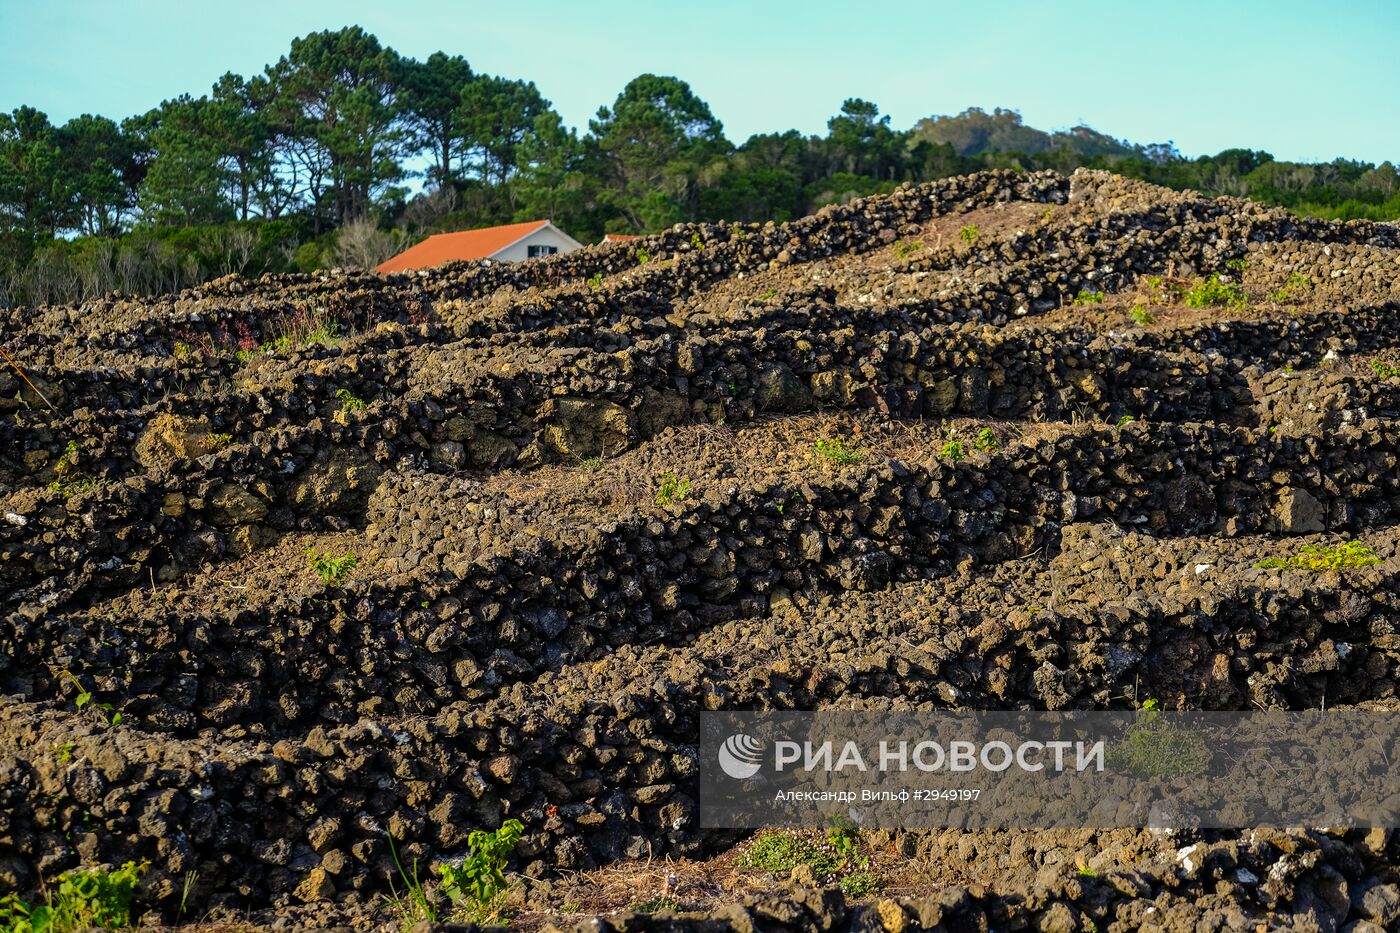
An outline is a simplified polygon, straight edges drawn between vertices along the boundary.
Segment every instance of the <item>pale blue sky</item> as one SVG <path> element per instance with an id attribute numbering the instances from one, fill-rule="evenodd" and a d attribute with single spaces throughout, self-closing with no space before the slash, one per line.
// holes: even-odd
<path id="1" fill-rule="evenodd" d="M 753 132 L 791 128 L 818 133 L 846 96 L 871 98 L 902 128 L 931 113 L 955 113 L 969 106 L 1015 108 L 1034 126 L 1056 130 L 1083 121 L 1104 132 L 1143 143 L 1171 139 L 1189 156 L 1239 146 L 1267 149 L 1280 158 L 1319 160 L 1338 156 L 1400 162 L 1400 0 L 1165 0 L 1156 3 L 963 0 L 959 2 L 839 3 L 822 0 L 702 0 L 682 3 L 436 0 L 230 0 L 0 0 L 0 109 L 34 105 L 59 122 L 84 111 L 122 118 L 182 92 L 203 93 L 225 71 L 253 74 L 284 52 L 294 35 L 357 23 L 403 54 L 421 58 L 439 49 L 465 55 L 477 71 L 533 79 L 570 125 L 581 126 L 631 78 L 646 71 L 682 77 L 707 101 L 737 143 Z"/>

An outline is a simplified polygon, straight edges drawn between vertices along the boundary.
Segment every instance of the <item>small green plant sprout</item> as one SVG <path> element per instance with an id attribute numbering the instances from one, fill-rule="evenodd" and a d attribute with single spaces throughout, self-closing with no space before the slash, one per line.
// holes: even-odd
<path id="1" fill-rule="evenodd" d="M 50 483 L 47 488 L 52 491 L 58 492 L 65 501 L 80 493 L 86 492 L 95 488 L 95 482 L 89 478 L 82 478 L 68 482 L 56 481 Z"/>
<path id="2" fill-rule="evenodd" d="M 70 741 L 61 743 L 56 742 L 52 743 L 50 747 L 59 763 L 67 763 L 71 761 L 73 757 L 73 753 L 76 748 L 76 743 Z"/>
<path id="3" fill-rule="evenodd" d="M 1224 307 L 1235 308 L 1242 307 L 1246 302 L 1245 292 L 1238 285 L 1223 281 L 1218 274 L 1214 274 L 1185 291 L 1183 298 L 1185 304 L 1192 308 L 1217 308 Z"/>
<path id="4" fill-rule="evenodd" d="M 324 585 L 339 585 L 351 572 L 357 564 L 358 560 L 357 556 L 353 551 L 337 557 L 328 552 L 317 552 L 314 547 L 308 547 L 304 552 L 308 559 L 309 566 L 319 577 Z"/>
<path id="5" fill-rule="evenodd" d="M 974 244 L 980 239 L 980 228 L 975 223 L 962 226 L 959 230 L 959 237 L 963 243 L 970 245 Z"/>
<path id="6" fill-rule="evenodd" d="M 593 473 L 601 469 L 603 462 L 602 457 L 591 457 L 589 458 L 582 458 L 577 461 L 577 467 L 584 472 Z"/>
<path id="7" fill-rule="evenodd" d="M 1382 562 L 1371 548 L 1354 539 L 1336 546 L 1306 545 L 1298 554 L 1285 558 L 1270 558 L 1257 562 L 1254 567 L 1270 569 L 1289 569 L 1316 572 L 1335 571 L 1373 566 Z"/>
<path id="8" fill-rule="evenodd" d="M 1389 379 L 1400 377 L 1400 367 L 1386 362 L 1377 358 L 1370 359 L 1370 366 L 1378 378 Z"/>
<path id="9" fill-rule="evenodd" d="M 128 862 L 115 869 L 81 869 L 64 872 L 47 891 L 45 903 L 32 906 L 14 894 L 0 897 L 0 929 L 10 933 L 72 933 L 94 929 L 116 930 L 132 928 L 131 906 L 136 887 L 149 864 Z"/>
<path id="10" fill-rule="evenodd" d="M 1105 296 L 1102 291 L 1085 290 L 1081 290 L 1073 300 L 1073 304 L 1077 305 L 1102 304 Z"/>
<path id="11" fill-rule="evenodd" d="M 659 506 L 665 506 L 686 499 L 691 489 L 692 484 L 689 479 L 681 478 L 674 473 L 667 473 L 659 478 L 659 483 L 655 496 L 655 503 Z"/>
<path id="12" fill-rule="evenodd" d="M 442 865 L 437 868 L 443 890 L 458 912 L 477 922 L 491 919 L 498 896 L 506 889 L 505 866 L 523 833 L 523 824 L 517 819 L 507 819 L 497 831 L 475 830 L 468 835 L 468 854 L 460 866 Z"/>
<path id="13" fill-rule="evenodd" d="M 174 345 L 172 354 L 177 361 L 182 362 L 188 362 L 194 358 L 194 353 L 190 345 L 183 341 L 177 341 Z"/>
<path id="14" fill-rule="evenodd" d="M 70 439 L 66 444 L 64 452 L 55 464 L 55 473 L 61 475 L 76 469 L 81 455 L 81 448 L 76 440 Z"/>
<path id="15" fill-rule="evenodd" d="M 601 272 L 598 272 L 587 279 L 587 284 L 593 291 L 601 290 L 603 278 Z"/>
<path id="16" fill-rule="evenodd" d="M 835 466 L 846 466 L 858 463 L 861 459 L 861 453 L 840 439 L 824 439 L 816 440 L 815 447 L 815 452 L 823 460 Z"/>
<path id="17" fill-rule="evenodd" d="M 776 296 L 778 292 L 776 288 L 770 288 L 757 296 L 758 300 L 765 302 L 772 300 Z"/>
<path id="18" fill-rule="evenodd" d="M 636 255 L 637 261 L 639 266 L 645 266 L 651 261 L 652 257 L 651 253 L 644 248 L 638 248 Z"/>
<path id="19" fill-rule="evenodd" d="M 350 390 L 342 388 L 336 392 L 336 397 L 341 403 L 341 410 L 345 412 L 364 411 L 367 406 L 363 400 L 353 394 Z"/>
<path id="20" fill-rule="evenodd" d="M 965 460 L 967 456 L 966 448 L 963 442 L 958 440 L 949 440 L 940 447 L 940 455 L 946 459 L 955 462 L 960 462 Z"/>
<path id="21" fill-rule="evenodd" d="M 1289 300 L 1296 292 L 1308 288 L 1311 284 L 1311 277 L 1299 271 L 1294 271 L 1288 276 L 1283 285 L 1269 294 L 1270 301 L 1283 302 Z"/>
<path id="22" fill-rule="evenodd" d="M 1048 223 L 1052 218 L 1054 214 L 1054 210 L 1053 206 L 1048 206 L 1040 213 L 1040 222 L 1043 224 Z"/>
<path id="23" fill-rule="evenodd" d="M 80 680 L 70 671 L 65 670 L 61 673 L 72 684 L 76 691 L 74 698 L 75 707 L 80 711 L 90 709 L 104 722 L 110 726 L 118 726 L 123 720 L 123 715 L 114 708 L 112 704 L 106 703 L 95 703 L 93 694 L 83 686 Z"/>
<path id="24" fill-rule="evenodd" d="M 1242 274 L 1249 268 L 1249 263 L 1247 259 L 1243 258 L 1234 258 L 1226 261 L 1225 265 L 1227 269 L 1237 274 Z"/>
<path id="25" fill-rule="evenodd" d="M 827 844 L 832 847 L 840 858 L 843 865 L 850 864 L 858 864 L 863 866 L 868 860 L 859 853 L 859 846 L 860 838 L 857 830 L 849 826 L 838 825 L 827 829 Z"/>
<path id="26" fill-rule="evenodd" d="M 393 862 L 405 889 L 403 894 L 398 894 L 390 878 L 390 894 L 384 896 L 384 903 L 398 918 L 400 930 L 406 932 L 415 929 L 420 923 L 435 924 L 438 918 L 436 905 L 419 878 L 417 858 L 413 860 L 411 870 L 406 870 L 398 857 L 392 836 L 387 836 Z"/>
<path id="27" fill-rule="evenodd" d="M 699 251 L 704 249 L 704 241 L 699 231 L 694 231 L 690 239 L 690 245 L 693 250 Z"/>
<path id="28" fill-rule="evenodd" d="M 893 252 L 896 259 L 902 260 L 906 259 L 923 248 L 923 244 L 922 240 L 901 240 L 894 245 Z"/>
<path id="29" fill-rule="evenodd" d="M 1001 445 L 994 431 L 989 427 L 984 427 L 978 433 L 973 443 L 974 448 L 982 452 L 990 454 L 998 452 Z"/>
<path id="30" fill-rule="evenodd" d="M 233 438 L 232 434 L 228 433 L 214 433 L 209 436 L 209 442 L 212 449 L 216 451 L 224 449 L 231 445 Z"/>
<path id="31" fill-rule="evenodd" d="M 1163 287 L 1164 283 L 1163 277 L 1158 275 L 1149 275 L 1143 280 L 1149 289 L 1154 291 L 1159 290 Z"/>
<path id="32" fill-rule="evenodd" d="M 1134 305 L 1129 312 L 1129 316 L 1132 321 L 1139 326 L 1146 326 L 1155 323 L 1156 317 L 1142 305 Z"/>
<path id="33" fill-rule="evenodd" d="M 1115 425 L 1116 428 L 1120 429 L 1136 421 L 1136 420 L 1132 415 L 1125 414 L 1118 419 Z"/>
<path id="34" fill-rule="evenodd" d="M 1129 772 L 1141 778 L 1164 778 L 1203 774 L 1209 766 L 1210 752 L 1203 736 L 1165 721 L 1157 700 L 1147 699 L 1141 705 L 1134 722 L 1126 728 L 1122 741 L 1111 744 L 1106 757 L 1107 764 L 1116 770 Z"/>

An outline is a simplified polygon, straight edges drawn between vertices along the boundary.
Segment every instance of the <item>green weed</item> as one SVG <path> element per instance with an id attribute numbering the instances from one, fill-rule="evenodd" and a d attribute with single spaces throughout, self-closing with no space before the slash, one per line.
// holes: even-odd
<path id="1" fill-rule="evenodd" d="M 1246 302 L 1246 296 L 1242 288 L 1236 284 L 1223 281 L 1219 275 L 1214 274 L 1185 291 L 1183 301 L 1190 308 L 1242 307 Z"/>
<path id="2" fill-rule="evenodd" d="M 1270 301 L 1283 302 L 1289 300 L 1297 291 L 1307 288 L 1311 285 L 1311 278 L 1306 274 L 1295 270 L 1287 278 L 1282 286 L 1269 294 Z"/>
<path id="3" fill-rule="evenodd" d="M 959 231 L 959 237 L 964 244 L 973 245 L 980 239 L 980 230 L 977 224 L 970 224 L 961 227 Z"/>
<path id="4" fill-rule="evenodd" d="M 644 248 L 639 248 L 636 253 L 637 262 L 639 266 L 645 266 L 651 261 L 652 257 L 651 253 Z"/>
<path id="5" fill-rule="evenodd" d="M 1126 731 L 1123 740 L 1110 746 L 1105 760 L 1112 768 L 1128 771 L 1142 778 L 1161 778 L 1204 773 L 1210 762 L 1210 751 L 1200 735 L 1164 722 L 1157 700 L 1149 699 L 1142 704 L 1136 720 Z"/>
<path id="6" fill-rule="evenodd" d="M 329 552 L 317 552 L 314 547 L 308 547 L 304 552 L 308 559 L 309 566 L 327 586 L 340 584 L 351 572 L 358 563 L 357 555 L 352 552 L 336 557 Z"/>
<path id="7" fill-rule="evenodd" d="M 749 849 L 735 862 L 739 867 L 764 870 L 779 875 L 790 872 L 799 865 L 808 865 L 817 876 L 826 876 L 836 871 L 843 862 L 836 854 L 800 837 L 779 831 L 766 831 L 759 834 Z"/>
<path id="8" fill-rule="evenodd" d="M 1370 359 L 1370 366 L 1377 376 L 1381 378 L 1387 379 L 1400 377 L 1400 366 L 1390 364 L 1377 358 Z"/>
<path id="9" fill-rule="evenodd" d="M 1140 326 L 1146 326 L 1155 323 L 1155 316 L 1142 305 L 1134 305 L 1129 313 L 1130 319 L 1136 324 Z"/>
<path id="10" fill-rule="evenodd" d="M 990 454 L 1000 451 L 1000 443 L 994 431 L 989 427 L 984 427 L 978 433 L 973 443 L 974 449 Z"/>
<path id="11" fill-rule="evenodd" d="M 1254 567 L 1273 569 L 1290 569 L 1320 572 L 1359 568 L 1380 564 L 1380 559 L 1371 548 L 1358 541 L 1353 540 L 1334 546 L 1310 545 L 1304 547 L 1298 554 L 1285 558 L 1270 558 L 1257 562 Z"/>
<path id="12" fill-rule="evenodd" d="M 953 462 L 960 462 L 965 460 L 967 455 L 965 446 L 962 441 L 954 440 L 950 440 L 943 445 L 940 450 L 941 456 Z"/>
<path id="13" fill-rule="evenodd" d="M 689 479 L 679 478 L 675 473 L 668 473 L 660 477 L 658 488 L 655 495 L 655 503 L 659 506 L 665 506 L 686 499 L 693 485 Z"/>
<path id="14" fill-rule="evenodd" d="M 350 390 L 342 388 L 337 391 L 335 396 L 341 403 L 341 410 L 347 412 L 364 411 L 367 407 L 366 403 L 361 399 L 353 394 Z"/>
<path id="15" fill-rule="evenodd" d="M 10 933 L 74 933 L 91 929 L 121 930 L 132 927 L 131 907 L 135 889 L 149 864 L 128 862 L 113 870 L 83 869 L 64 872 L 49 890 L 44 904 L 30 905 L 13 893 L 0 898 L 0 929 Z"/>
<path id="16" fill-rule="evenodd" d="M 877 893 L 882 889 L 883 883 L 879 875 L 870 871 L 857 871 L 844 876 L 839 880 L 839 887 L 846 896 L 852 898 L 859 898 L 868 897 Z"/>
<path id="17" fill-rule="evenodd" d="M 921 239 L 912 241 L 905 240 L 901 240 L 893 247 L 893 253 L 896 259 L 903 260 L 922 249 L 924 245 Z"/>
<path id="18" fill-rule="evenodd" d="M 651 914 L 665 912 L 679 912 L 683 909 L 681 902 L 674 897 L 664 896 L 657 897 L 635 903 L 631 908 L 634 912 L 642 914 Z"/>
<path id="19" fill-rule="evenodd" d="M 602 286 L 603 278 L 601 271 L 593 275 L 586 280 L 589 288 L 595 291 L 600 290 Z"/>
<path id="20" fill-rule="evenodd" d="M 815 450 L 817 455 L 829 463 L 838 466 L 848 466 L 859 462 L 862 457 L 861 453 L 848 445 L 845 441 L 838 439 L 818 439 L 815 444 Z"/>
<path id="21" fill-rule="evenodd" d="M 61 672 L 74 687 L 77 692 L 74 697 L 75 706 L 79 711 L 89 708 L 104 722 L 110 726 L 118 726 L 123 720 L 123 714 L 115 709 L 113 705 L 108 703 L 95 703 L 93 694 L 84 687 L 79 679 L 69 671 Z"/>
<path id="22" fill-rule="evenodd" d="M 454 913 L 479 924 L 495 917 L 497 899 L 506 888 L 505 865 L 523 833 L 523 825 L 519 820 L 507 819 L 497 831 L 474 830 L 468 837 L 468 854 L 460 866 L 442 865 L 438 868 L 442 889 L 454 906 Z"/>
<path id="23" fill-rule="evenodd" d="M 1103 303 L 1105 296 L 1103 291 L 1081 290 L 1073 300 L 1073 304 L 1078 305 L 1098 305 Z"/>

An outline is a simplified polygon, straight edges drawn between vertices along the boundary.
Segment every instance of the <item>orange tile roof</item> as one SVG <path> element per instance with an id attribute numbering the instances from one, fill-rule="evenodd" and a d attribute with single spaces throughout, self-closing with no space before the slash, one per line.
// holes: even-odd
<path id="1" fill-rule="evenodd" d="M 546 220 L 533 221 L 443 234 L 433 235 L 377 266 L 375 271 L 381 273 L 396 272 L 434 267 L 453 260 L 472 260 L 486 258 L 545 225 Z"/>
<path id="2" fill-rule="evenodd" d="M 636 239 L 637 235 L 630 235 L 613 233 L 609 233 L 604 236 L 602 242 L 606 243 L 607 242 L 624 241 Z"/>

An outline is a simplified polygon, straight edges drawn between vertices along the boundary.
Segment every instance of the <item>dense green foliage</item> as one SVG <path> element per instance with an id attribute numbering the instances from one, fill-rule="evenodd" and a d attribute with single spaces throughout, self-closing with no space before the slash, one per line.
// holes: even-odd
<path id="1" fill-rule="evenodd" d="M 605 232 L 647 233 L 686 220 L 784 221 L 850 198 L 889 190 L 898 184 L 989 168 L 1105 168 L 1172 187 L 1246 196 L 1332 218 L 1400 218 L 1400 188 L 1394 167 L 1344 160 L 1312 165 L 1275 161 L 1268 153 L 1237 149 L 1195 159 L 1183 159 L 1171 144 L 1131 145 L 1083 126 L 1051 134 L 1026 126 L 1015 111 L 970 109 L 956 116 L 934 116 L 897 131 L 874 103 L 850 98 L 830 120 L 825 137 L 791 131 L 757 134 L 736 147 L 708 106 L 682 79 L 646 74 L 635 79 L 580 132 L 567 127 L 533 83 L 476 73 L 464 58 L 437 52 L 422 61 L 402 57 L 357 26 L 295 38 L 286 54 L 252 78 L 227 73 L 202 97 L 181 96 L 121 122 L 85 114 L 58 126 L 29 106 L 0 116 L 0 304 L 72 301 L 114 290 L 138 294 L 171 290 L 224 274 L 373 265 L 431 232 L 547 217 L 587 243 Z"/>

